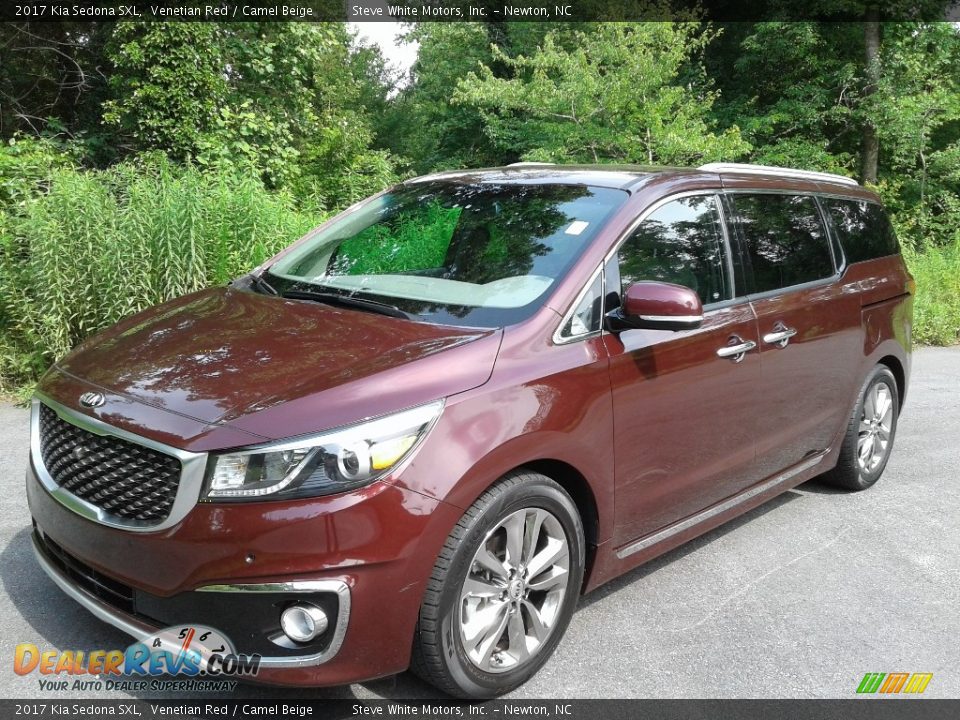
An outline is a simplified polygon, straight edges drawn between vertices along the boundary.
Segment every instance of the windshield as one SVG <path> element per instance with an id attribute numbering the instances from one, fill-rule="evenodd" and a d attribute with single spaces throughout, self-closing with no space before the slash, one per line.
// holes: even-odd
<path id="1" fill-rule="evenodd" d="M 313 292 L 385 303 L 416 320 L 455 325 L 496 327 L 520 321 L 539 307 L 552 285 L 565 274 L 612 212 L 628 198 L 626 191 L 578 185 L 473 185 L 437 181 L 400 186 L 371 200 L 333 224 L 307 238 L 299 247 L 270 266 L 265 279 L 282 294 Z"/>

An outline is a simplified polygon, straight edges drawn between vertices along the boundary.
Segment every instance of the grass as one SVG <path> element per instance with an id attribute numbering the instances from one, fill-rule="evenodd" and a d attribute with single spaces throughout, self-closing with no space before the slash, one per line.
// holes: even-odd
<path id="1" fill-rule="evenodd" d="M 54 170 L 47 191 L 26 204 L 20 213 L 0 218 L 0 338 L 0 390 L 10 390 L 35 380 L 48 365 L 93 332 L 115 323 L 120 318 L 182 294 L 225 282 L 251 269 L 314 226 L 322 218 L 297 210 L 289 197 L 267 192 L 256 178 L 189 168 L 184 170 L 162 163 L 154 166 L 120 165 L 104 171 Z"/>
<path id="2" fill-rule="evenodd" d="M 947 246 L 927 246 L 917 249 L 905 247 L 904 256 L 917 284 L 917 291 L 914 308 L 914 337 L 917 343 L 933 345 L 952 345 L 960 341 L 960 236 Z"/>

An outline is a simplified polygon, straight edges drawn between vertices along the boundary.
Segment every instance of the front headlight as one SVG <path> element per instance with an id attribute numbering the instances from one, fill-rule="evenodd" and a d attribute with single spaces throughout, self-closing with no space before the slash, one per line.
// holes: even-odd
<path id="1" fill-rule="evenodd" d="M 208 465 L 203 500 L 257 499 L 285 499 L 332 494 L 363 486 L 385 475 L 407 456 L 432 427 L 443 409 L 442 400 L 345 428 L 332 430 L 323 434 L 212 456 Z"/>

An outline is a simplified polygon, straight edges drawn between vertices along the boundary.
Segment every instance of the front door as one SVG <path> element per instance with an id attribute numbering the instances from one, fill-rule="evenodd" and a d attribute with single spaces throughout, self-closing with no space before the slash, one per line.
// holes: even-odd
<path id="1" fill-rule="evenodd" d="M 710 194 L 676 198 L 653 210 L 623 244 L 609 266 L 608 281 L 619 282 L 621 294 L 633 281 L 658 280 L 687 286 L 698 292 L 706 312 L 702 326 L 692 331 L 630 330 L 605 336 L 610 362 L 614 423 L 616 527 L 615 541 L 619 546 L 656 531 L 742 490 L 754 461 L 754 408 L 760 374 L 759 339 L 753 308 L 734 288 L 733 267 L 718 198 Z"/>

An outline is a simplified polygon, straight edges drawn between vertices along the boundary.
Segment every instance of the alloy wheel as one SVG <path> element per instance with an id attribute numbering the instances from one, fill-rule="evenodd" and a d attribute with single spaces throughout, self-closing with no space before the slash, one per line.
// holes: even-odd
<path id="1" fill-rule="evenodd" d="M 883 381 L 878 381 L 869 388 L 864 399 L 860 420 L 857 450 L 857 461 L 862 471 L 869 473 L 874 471 L 885 458 L 889 447 L 893 416 L 893 394 L 888 384 Z"/>
<path id="2" fill-rule="evenodd" d="M 514 670 L 530 661 L 544 645 L 555 629 L 564 598 L 569 588 L 569 542 L 562 525 L 554 515 L 542 508 L 525 508 L 508 515 L 489 531 L 476 551 L 461 589 L 459 601 L 459 632 L 464 651 L 471 662 L 482 671 L 496 673 Z"/>

